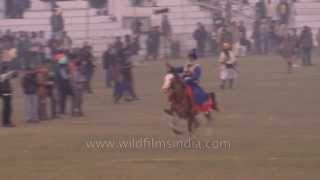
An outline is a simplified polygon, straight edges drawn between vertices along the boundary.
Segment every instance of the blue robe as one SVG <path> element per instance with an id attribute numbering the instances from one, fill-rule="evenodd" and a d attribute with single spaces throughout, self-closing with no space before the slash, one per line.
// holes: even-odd
<path id="1" fill-rule="evenodd" d="M 199 86 L 198 82 L 200 81 L 201 75 L 201 68 L 199 65 L 195 65 L 195 66 L 192 73 L 188 75 L 183 74 L 183 72 L 184 68 L 182 67 L 175 68 L 175 72 L 179 74 L 182 74 L 182 77 L 186 85 L 188 85 L 192 90 L 193 100 L 195 104 L 200 105 L 204 104 L 208 99 L 208 94 Z"/>

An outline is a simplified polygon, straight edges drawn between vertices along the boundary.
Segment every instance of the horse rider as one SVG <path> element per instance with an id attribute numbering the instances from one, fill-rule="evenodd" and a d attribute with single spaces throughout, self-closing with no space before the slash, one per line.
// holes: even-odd
<path id="1" fill-rule="evenodd" d="M 183 67 L 174 67 L 167 63 L 168 71 L 169 75 L 165 77 L 168 79 L 173 77 L 169 77 L 173 74 L 179 75 L 186 86 L 187 93 L 191 96 L 192 102 L 194 106 L 193 108 L 194 108 L 198 111 L 205 112 L 209 112 L 209 111 L 212 106 L 212 102 L 207 102 L 210 100 L 209 96 L 199 85 L 202 70 L 200 65 L 194 62 L 198 59 L 197 58 L 196 50 L 192 50 L 192 51 L 189 55 L 189 60 L 187 64 Z M 164 112 L 170 115 L 173 115 L 174 110 L 172 105 L 170 109 L 165 109 Z M 174 103 L 170 97 L 170 93 L 169 95 L 169 100 L 171 104 Z M 166 87 L 167 89 L 170 87 Z M 164 87 L 166 86 L 165 84 Z"/>

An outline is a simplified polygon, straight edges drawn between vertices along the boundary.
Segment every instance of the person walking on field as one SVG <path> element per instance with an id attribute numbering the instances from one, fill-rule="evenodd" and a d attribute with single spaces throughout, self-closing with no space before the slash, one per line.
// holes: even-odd
<path id="1" fill-rule="evenodd" d="M 295 45 L 293 42 L 291 37 L 289 33 L 288 32 L 283 35 L 280 46 L 281 51 L 281 55 L 285 61 L 287 65 L 287 72 L 290 73 L 292 72 L 293 62 L 293 57 Z"/>

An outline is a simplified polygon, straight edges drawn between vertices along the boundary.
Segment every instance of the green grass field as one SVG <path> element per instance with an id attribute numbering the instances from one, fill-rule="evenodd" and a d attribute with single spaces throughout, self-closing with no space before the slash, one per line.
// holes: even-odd
<path id="1" fill-rule="evenodd" d="M 135 68 L 137 84 L 137 91 L 142 100 L 130 103 L 112 104 L 111 90 L 105 88 L 103 76 L 100 69 L 96 72 L 93 84 L 95 91 L 93 95 L 86 96 L 85 109 L 85 118 L 78 119 L 67 116 L 57 120 L 47 121 L 37 124 L 25 124 L 23 117 L 23 98 L 17 81 L 14 104 L 14 121 L 18 126 L 12 129 L 0 128 L 0 180 L 7 180 L 152 180 L 231 180 L 314 180 L 320 178 L 320 95 L 320 66 L 295 68 L 292 74 L 285 73 L 286 69 L 282 60 L 278 57 L 270 56 L 266 57 L 254 56 L 241 59 L 239 68 L 241 72 L 235 89 L 222 91 L 218 87 L 218 66 L 212 59 L 200 60 L 204 70 L 201 84 L 208 90 L 213 90 L 217 92 L 221 108 L 221 112 L 214 114 L 215 120 L 210 134 L 204 124 L 196 133 L 195 138 L 203 142 L 214 140 L 225 140 L 231 143 L 230 149 L 197 150 L 193 149 L 114 149 L 110 148 L 98 149 L 88 148 L 86 143 L 90 139 L 102 140 L 115 139 L 129 140 L 133 137 L 176 140 L 177 139 L 187 139 L 187 134 L 177 138 L 168 127 L 169 118 L 161 112 L 166 104 L 166 97 L 160 92 L 165 68 L 161 62 L 153 63 Z M 183 64 L 178 59 L 174 64 Z"/>

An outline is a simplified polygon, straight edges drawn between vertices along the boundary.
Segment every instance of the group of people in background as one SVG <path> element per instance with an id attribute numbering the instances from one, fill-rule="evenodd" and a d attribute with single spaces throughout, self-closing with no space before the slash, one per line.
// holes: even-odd
<path id="1" fill-rule="evenodd" d="M 252 28 L 248 28 L 244 21 L 231 21 L 226 17 L 226 13 L 222 13 L 216 10 L 213 14 L 213 31 L 208 31 L 203 24 L 199 23 L 197 28 L 194 32 L 193 37 L 195 40 L 199 54 L 201 55 L 209 50 L 209 52 L 222 52 L 224 43 L 231 44 L 235 56 L 243 56 L 249 53 L 252 54 L 260 54 L 264 55 L 269 54 L 279 54 L 284 58 L 287 65 L 288 72 L 292 72 L 292 67 L 298 66 L 295 62 L 299 57 L 302 61 L 302 65 L 308 66 L 312 64 L 312 50 L 314 46 L 314 36 L 311 27 L 306 26 L 301 29 L 293 28 L 292 21 L 294 1 L 281 0 L 276 3 L 273 1 L 268 1 L 260 0 L 255 4 L 256 12 L 255 20 Z M 320 29 L 316 36 L 319 45 L 320 39 Z M 250 37 L 249 35 L 249 31 L 253 31 Z M 208 45 L 212 45 L 213 48 L 208 48 Z"/>
<path id="2" fill-rule="evenodd" d="M 144 60 L 151 60 L 155 61 L 155 60 L 159 59 L 160 54 L 160 50 L 163 49 L 164 50 L 163 54 L 167 55 L 166 56 L 178 54 L 179 53 L 171 53 L 174 51 L 178 51 L 177 48 L 171 46 L 175 42 L 172 38 L 172 27 L 168 17 L 165 13 L 164 15 L 163 13 L 160 26 L 152 26 L 150 29 L 146 30 L 143 29 L 143 22 L 138 18 L 136 18 L 132 21 L 131 25 L 131 29 L 134 36 L 138 38 L 139 41 L 144 34 L 146 38 L 144 43 L 145 45 L 146 52 Z"/>
<path id="3" fill-rule="evenodd" d="M 25 98 L 25 121 L 32 123 L 59 117 L 67 112 L 66 104 L 70 97 L 71 103 L 71 116 L 80 116 L 84 115 L 82 105 L 84 92 L 92 93 L 91 82 L 95 68 L 93 49 L 86 41 L 81 48 L 74 48 L 73 41 L 65 30 L 62 12 L 57 8 L 53 8 L 50 20 L 52 33 L 49 40 L 46 32 L 22 32 L 0 31 L 0 50 L 1 54 L 0 73 L 0 95 L 3 100 L 3 125 L 9 127 L 14 126 L 11 121 L 12 107 L 12 88 L 9 80 L 21 76 L 21 85 Z M 220 67 L 220 89 L 233 88 L 235 80 L 238 74 L 237 63 L 237 58 L 249 54 L 280 54 L 286 62 L 287 71 L 291 72 L 293 67 L 297 66 L 296 60 L 301 57 L 302 65 L 308 66 L 312 65 L 312 51 L 314 47 L 312 28 L 306 26 L 301 30 L 289 27 L 290 14 L 284 14 L 290 10 L 290 4 L 284 0 L 276 7 L 279 12 L 279 19 L 274 19 L 262 10 L 266 2 L 262 0 L 256 3 L 257 12 L 253 27 L 248 29 L 244 21 L 229 21 L 226 15 L 217 12 L 213 13 L 213 27 L 209 29 L 206 25 L 199 22 L 192 35 L 196 47 L 195 51 L 198 57 L 204 57 L 208 55 L 220 55 L 219 61 Z M 156 61 L 160 55 L 160 50 L 164 50 L 165 55 L 170 51 L 179 51 L 179 43 L 175 44 L 176 40 L 173 35 L 173 31 L 167 12 L 162 15 L 161 25 L 152 27 L 147 31 L 142 30 L 142 23 L 136 18 L 132 24 L 132 34 L 116 38 L 102 55 L 102 66 L 105 71 L 105 83 L 108 88 L 113 88 L 113 97 L 115 105 L 121 101 L 134 101 L 139 99 L 135 90 L 134 67 L 143 57 L 139 56 L 142 49 L 140 41 L 143 33 L 146 37 L 145 46 L 146 53 L 144 58 L 147 62 L 150 58 Z M 316 39 L 320 45 L 320 29 L 316 36 Z M 249 38 L 249 31 L 253 32 Z"/>
<path id="4" fill-rule="evenodd" d="M 6 0 L 2 2 L 0 2 L 0 3 L 4 3 L 5 11 L 5 17 L 8 18 L 22 18 L 24 17 L 24 13 L 27 9 L 31 7 L 31 1 L 29 0 Z"/>
<path id="5" fill-rule="evenodd" d="M 29 123 L 36 123 L 42 120 L 54 119 L 67 113 L 67 103 L 69 98 L 71 106 L 70 114 L 73 116 L 83 116 L 82 99 L 85 92 L 92 93 L 90 82 L 95 68 L 92 48 L 88 43 L 84 43 L 83 47 L 79 48 L 72 48 L 72 41 L 65 31 L 59 38 L 54 36 L 47 40 L 45 32 L 15 32 L 7 31 L 0 36 L 1 63 L 0 74 L 0 95 L 4 101 L 3 112 L 3 125 L 6 127 L 11 127 L 15 125 L 11 122 L 12 107 L 11 102 L 12 102 L 13 90 L 10 84 L 11 79 L 20 76 L 21 82 L 21 87 L 24 94 L 25 110 L 25 120 Z"/>
<path id="6" fill-rule="evenodd" d="M 105 71 L 105 76 L 106 86 L 109 88 L 113 88 L 113 93 L 114 103 L 118 103 L 123 97 L 125 101 L 134 101 L 139 99 L 136 93 L 134 85 L 134 80 L 133 69 L 136 59 L 137 61 L 136 55 L 137 56 L 140 50 L 140 46 L 139 42 L 138 37 L 133 38 L 129 35 L 126 35 L 123 42 L 122 37 L 116 37 L 116 41 L 109 45 L 108 49 L 104 52 L 103 56 L 103 68 Z"/>
<path id="7" fill-rule="evenodd" d="M 300 58 L 302 61 L 302 65 L 307 66 L 312 65 L 312 50 L 315 44 L 313 40 L 314 36 L 311 27 L 305 25 L 300 31 L 296 28 L 292 28 L 294 27 L 294 18 L 295 12 L 294 3 L 297 1 L 281 0 L 275 5 L 270 8 L 267 7 L 273 5 L 265 1 L 261 0 L 256 3 L 256 20 L 254 24 L 252 37 L 254 41 L 255 52 L 265 54 L 274 53 L 278 53 L 282 56 L 286 63 L 288 72 L 292 72 L 292 67 L 298 67 L 296 60 Z"/>

